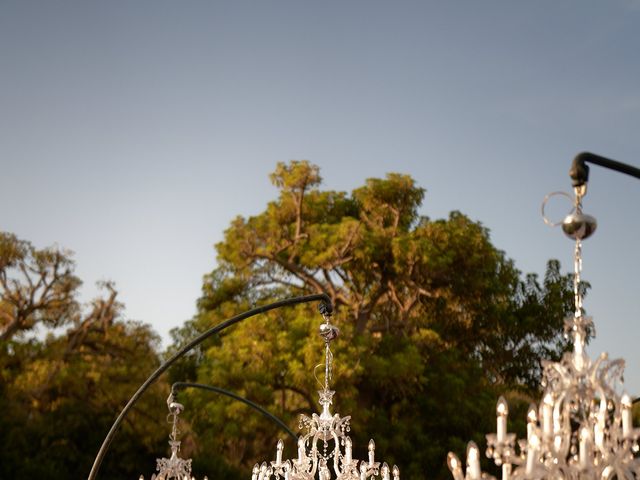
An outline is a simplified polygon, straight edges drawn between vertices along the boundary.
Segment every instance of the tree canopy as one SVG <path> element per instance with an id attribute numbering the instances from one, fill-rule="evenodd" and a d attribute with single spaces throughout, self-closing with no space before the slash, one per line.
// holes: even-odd
<path id="1" fill-rule="evenodd" d="M 334 348 L 336 363 L 336 411 L 353 414 L 355 443 L 363 452 L 372 434 L 385 458 L 402 466 L 408 478 L 420 478 L 426 470 L 436 477 L 446 476 L 444 463 L 447 449 L 464 450 L 463 438 L 481 438 L 482 432 L 490 431 L 498 386 L 520 396 L 535 389 L 540 376 L 539 358 L 557 358 L 566 347 L 562 334 L 563 318 L 572 310 L 571 277 L 561 274 L 558 262 L 550 261 L 542 281 L 532 274 L 523 277 L 509 258 L 492 244 L 487 228 L 458 211 L 435 221 L 420 214 L 426 192 L 408 175 L 390 173 L 383 179 L 370 179 L 350 193 L 322 189 L 319 168 L 305 160 L 278 164 L 270 179 L 280 193 L 261 214 L 234 219 L 217 247 L 218 265 L 205 279 L 196 317 L 174 333 L 176 344 L 227 317 L 257 303 L 305 293 L 327 293 L 336 305 L 335 321 L 342 333 Z M 192 379 L 235 390 L 268 408 L 295 426 L 299 412 L 317 409 L 315 381 L 311 372 L 323 356 L 318 334 L 319 316 L 307 307 L 277 311 L 241 325 L 205 345 L 173 373 L 176 380 Z M 269 457 L 278 432 L 259 418 L 248 415 L 242 406 L 189 392 L 196 442 L 222 452 L 233 466 L 245 468 L 260 458 Z"/>
<path id="2" fill-rule="evenodd" d="M 0 394 L 3 412 L 0 419 L 0 478 L 37 478 L 62 479 L 86 477 L 101 443 L 116 415 L 137 387 L 158 364 L 158 338 L 148 326 L 122 318 L 122 306 L 118 301 L 115 285 L 103 283 L 104 294 L 83 307 L 77 299 L 81 280 L 74 275 L 75 265 L 70 252 L 55 248 L 39 249 L 9 233 L 0 232 Z M 151 394 L 145 396 L 113 444 L 103 468 L 105 478 L 135 478 L 144 467 L 152 471 L 155 456 L 166 451 L 167 428 L 161 423 L 167 408 L 163 405 L 168 389 L 161 381 Z"/>

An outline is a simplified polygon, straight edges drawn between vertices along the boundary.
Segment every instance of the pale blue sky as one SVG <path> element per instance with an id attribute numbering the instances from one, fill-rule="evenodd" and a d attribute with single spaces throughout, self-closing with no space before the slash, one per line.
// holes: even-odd
<path id="1" fill-rule="evenodd" d="M 422 213 L 436 219 L 458 208 L 491 229 L 493 242 L 515 260 L 520 270 L 543 273 L 547 258 L 560 258 L 566 271 L 571 265 L 572 243 L 542 223 L 539 211 L 543 196 L 553 190 L 569 190 L 568 168 L 574 155 L 585 149 L 640 166 L 640 1 L 373 1 L 180 1 L 38 2 L 0 1 L 0 227 L 42 246 L 55 243 L 75 251 L 86 301 L 95 294 L 94 281 L 111 278 L 118 284 L 128 317 L 149 322 L 163 335 L 193 315 L 203 275 L 215 266 L 213 246 L 234 216 L 259 213 L 276 192 L 267 179 L 276 162 L 305 158 L 321 166 L 326 188 L 348 190 L 391 171 L 411 174 L 428 191 Z M 594 285 L 585 307 L 595 319 L 599 334 L 589 351 L 594 355 L 603 350 L 627 359 L 627 383 L 632 394 L 640 394 L 640 320 L 639 293 L 640 181 L 593 166 L 585 210 L 599 218 L 599 232 L 585 244 L 584 277 Z"/>

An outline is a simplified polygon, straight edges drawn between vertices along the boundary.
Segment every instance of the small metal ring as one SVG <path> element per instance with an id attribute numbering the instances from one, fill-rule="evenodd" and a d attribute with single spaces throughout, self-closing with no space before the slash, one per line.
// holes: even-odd
<path id="1" fill-rule="evenodd" d="M 573 205 L 573 197 L 569 193 L 562 191 L 557 191 L 548 194 L 544 197 L 541 208 L 541 212 L 543 219 L 544 223 L 550 226 L 554 227 L 558 226 L 562 224 L 564 219 L 563 219 L 558 222 L 553 222 L 546 217 L 545 210 L 548 201 L 554 196 L 564 196 L 568 198 Z M 567 215 L 574 213 L 576 209 L 575 204 Z"/>

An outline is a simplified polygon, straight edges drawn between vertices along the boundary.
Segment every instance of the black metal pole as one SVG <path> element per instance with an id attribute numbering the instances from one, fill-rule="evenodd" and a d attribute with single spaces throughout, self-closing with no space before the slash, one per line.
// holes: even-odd
<path id="1" fill-rule="evenodd" d="M 130 410 L 140 397 L 159 376 L 163 373 L 176 361 L 208 338 L 233 325 L 253 316 L 275 309 L 287 306 L 316 301 L 321 301 L 319 308 L 323 314 L 332 312 L 331 298 L 324 293 L 291 298 L 276 302 L 250 310 L 226 320 L 206 331 L 194 339 L 182 348 L 153 372 L 132 396 L 112 425 L 94 461 L 88 480 L 95 480 L 104 457 L 120 425 Z"/>
<path id="2" fill-rule="evenodd" d="M 171 392 L 175 399 L 177 393 L 176 390 L 180 388 L 197 388 L 213 392 L 230 397 L 247 405 L 260 413 L 267 418 L 275 423 L 281 428 L 296 442 L 298 441 L 297 435 L 279 418 L 269 412 L 262 407 L 250 400 L 235 393 L 215 386 L 197 383 L 185 382 L 177 382 L 172 385 Z"/>
<path id="3" fill-rule="evenodd" d="M 640 169 L 633 166 L 588 152 L 582 152 L 575 157 L 569 172 L 572 182 L 573 187 L 578 187 L 587 183 L 589 175 L 589 168 L 586 163 L 597 165 L 629 175 L 634 177 L 640 179 Z"/>

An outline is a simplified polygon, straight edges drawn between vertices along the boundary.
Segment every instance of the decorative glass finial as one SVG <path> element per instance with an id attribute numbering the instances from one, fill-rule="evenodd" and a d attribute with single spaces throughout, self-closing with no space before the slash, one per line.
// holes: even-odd
<path id="1" fill-rule="evenodd" d="M 321 309 L 324 320 L 320 327 L 320 334 L 325 343 L 325 356 L 324 367 L 324 380 L 321 384 L 323 389 L 319 391 L 319 403 L 322 408 L 319 415 L 314 413 L 311 417 L 302 414 L 299 427 L 307 431 L 298 438 L 297 450 L 298 454 L 295 460 L 282 460 L 284 444 L 280 439 L 277 444 L 275 461 L 254 465 L 251 480 L 283 479 L 288 480 L 364 480 L 376 478 L 388 480 L 400 480 L 399 468 L 395 464 L 391 470 L 385 462 L 380 468 L 380 463 L 375 461 L 375 444 L 373 440 L 368 443 L 368 460 L 358 460 L 353 458 L 352 441 L 348 434 L 350 430 L 350 416 L 342 417 L 338 414 L 332 414 L 330 409 L 335 392 L 330 388 L 333 372 L 333 355 L 330 348 L 330 342 L 339 336 L 339 329 L 330 323 L 330 313 L 326 310 Z"/>
<path id="2" fill-rule="evenodd" d="M 631 399 L 625 392 L 622 396 L 624 360 L 609 361 L 605 352 L 592 362 L 585 350 L 587 337 L 595 333 L 592 320 L 584 315 L 583 302 L 583 287 L 581 283 L 582 261 L 582 242 L 596 230 L 595 218 L 582 213 L 582 199 L 586 192 L 585 186 L 576 187 L 574 208 L 562 224 L 564 232 L 575 241 L 574 256 L 574 314 L 565 321 L 565 333 L 573 342 L 573 351 L 565 354 L 560 362 L 542 361 L 544 394 L 539 406 L 530 405 L 527 416 L 527 438 L 516 441 L 516 435 L 507 431 L 508 405 L 502 396 L 497 403 L 497 433 L 487 435 L 487 456 L 502 468 L 502 480 L 521 479 L 603 480 L 640 478 L 640 458 L 638 458 L 640 429 L 635 429 L 632 424 Z M 465 473 L 456 454 L 449 453 L 447 462 L 455 480 L 475 480 L 492 477 L 480 471 L 478 447 L 471 441 L 467 451 L 467 467 Z"/>

